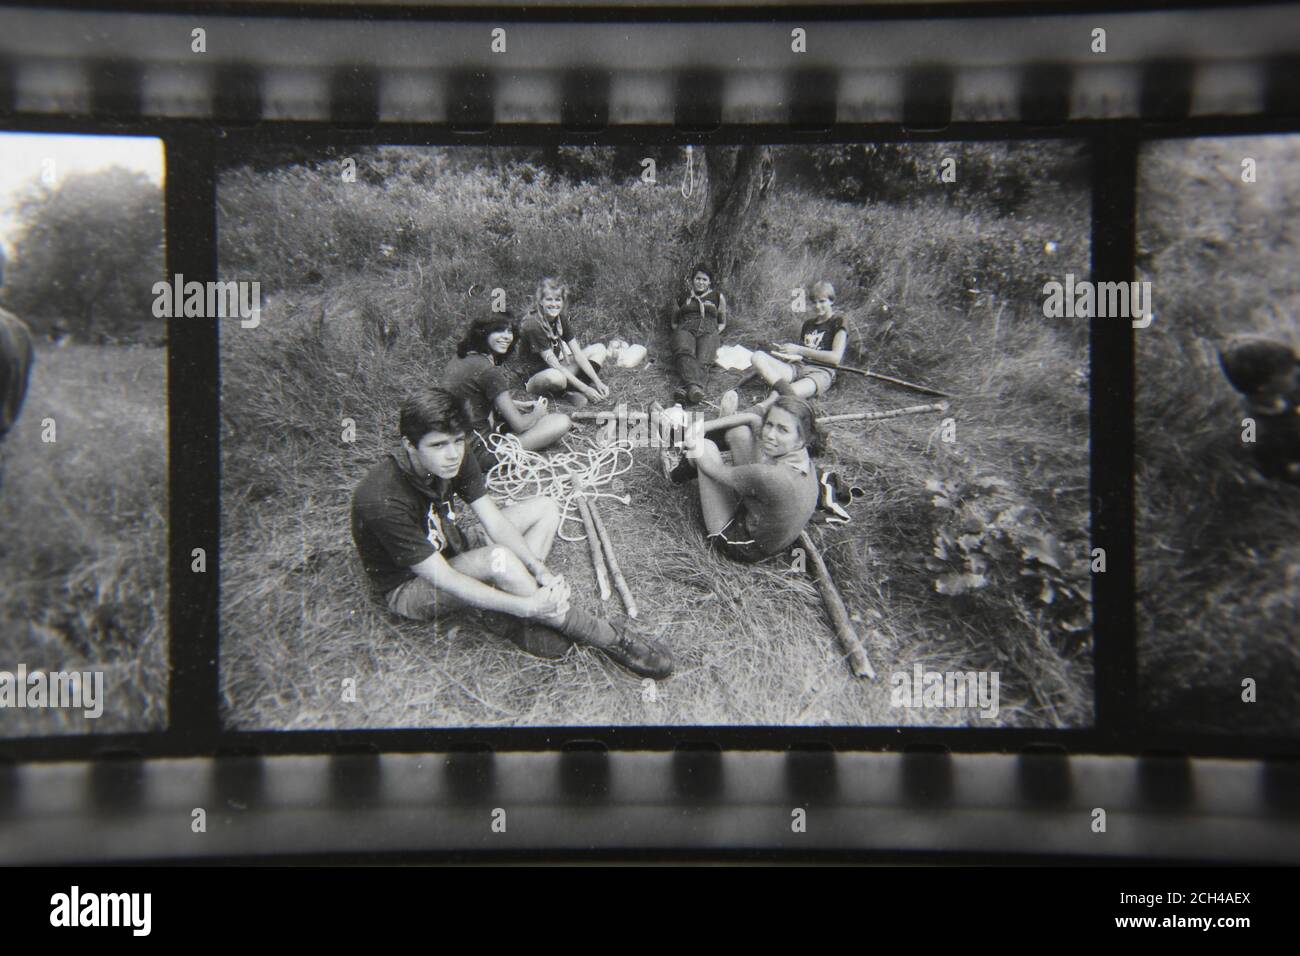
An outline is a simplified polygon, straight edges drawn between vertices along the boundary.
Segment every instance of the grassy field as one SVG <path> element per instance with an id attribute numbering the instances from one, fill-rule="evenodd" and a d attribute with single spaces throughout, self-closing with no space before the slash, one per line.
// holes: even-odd
<path id="1" fill-rule="evenodd" d="M 0 492 L 0 668 L 12 672 L 20 661 L 30 670 L 103 670 L 105 703 L 102 717 L 88 720 L 80 711 L 0 709 L 0 736 L 120 732 L 162 729 L 166 723 L 167 670 L 166 575 L 167 458 L 165 349 L 135 347 L 100 347 L 68 344 L 60 348 L 39 347 L 24 410 L 4 446 L 4 472 Z M 54 442 L 42 441 L 44 419 L 54 419 Z"/>
<path id="2" fill-rule="evenodd" d="M 1300 232 L 1300 136 L 1167 142 L 1148 148 L 1142 158 L 1140 238 L 1144 276 L 1152 281 L 1157 320 L 1138 334 L 1137 422 L 1140 669 L 1142 700 L 1152 728 L 1295 734 L 1300 727 L 1300 490 L 1258 479 L 1240 445 L 1243 405 L 1220 371 L 1214 349 L 1228 335 L 1255 331 L 1300 345 L 1300 273 L 1295 264 Z M 1258 178 L 1254 184 L 1241 181 L 1243 157 L 1256 159 Z M 1243 678 L 1258 681 L 1258 702 L 1241 701 Z"/>
<path id="3" fill-rule="evenodd" d="M 1042 319 L 1042 283 L 1088 266 L 1087 189 L 1062 177 L 1037 180 L 1030 204 L 1007 214 L 958 198 L 862 206 L 778 185 L 745 243 L 739 274 L 726 289 L 734 314 L 726 339 L 752 345 L 796 331 L 789 290 L 829 277 L 850 325 L 852 362 L 952 391 L 956 442 L 941 441 L 938 415 L 833 427 L 826 464 L 869 493 L 853 505 L 853 524 L 814 530 L 852 613 L 876 632 L 868 650 L 881 677 L 874 683 L 855 680 L 838 654 L 812 581 L 780 557 L 750 568 L 715 558 L 703 549 L 694 486 L 671 487 L 655 472 L 653 451 L 641 450 L 623 483 L 634 504 L 602 506 L 648 630 L 672 647 L 678 672 L 648 700 L 639 681 L 581 648 L 556 663 L 530 658 L 468 616 L 434 628 L 400 621 L 367 603 L 347 524 L 351 490 L 396 438 L 396 407 L 409 388 L 436 380 L 466 318 L 489 288 L 502 287 L 519 311 L 540 275 L 558 271 L 575 290 L 574 315 L 587 341 L 619 336 L 648 344 L 652 360 L 644 368 L 610 372 L 615 398 L 639 406 L 671 395 L 660 309 L 681 287 L 698 209 L 673 186 L 639 187 L 633 172 L 609 182 L 573 183 L 528 163 L 475 170 L 425 151 L 418 174 L 397 168 L 382 182 L 347 182 L 309 167 L 225 174 L 219 196 L 222 277 L 261 278 L 272 293 L 259 329 L 223 329 L 222 689 L 225 721 L 240 728 L 637 724 L 975 724 L 974 711 L 892 708 L 888 675 L 919 663 L 929 670 L 997 670 L 1001 681 L 1000 725 L 1077 726 L 1092 722 L 1092 685 L 1088 557 L 1087 327 Z M 914 393 L 844 375 L 819 412 L 893 408 L 925 401 Z M 588 609 L 598 606 L 585 544 L 558 542 L 553 560 Z M 740 375 L 715 369 L 709 389 L 712 401 Z M 342 441 L 342 419 L 356 421 L 355 442 Z M 343 700 L 347 678 L 357 681 L 357 701 Z"/>

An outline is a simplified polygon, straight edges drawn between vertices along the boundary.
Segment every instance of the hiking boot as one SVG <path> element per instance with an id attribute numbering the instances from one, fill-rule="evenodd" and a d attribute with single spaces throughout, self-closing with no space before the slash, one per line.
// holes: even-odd
<path id="1" fill-rule="evenodd" d="M 505 630 L 503 635 L 523 651 L 537 657 L 547 659 L 556 659 L 564 657 L 572 642 L 548 627 L 534 621 L 515 619 Z"/>
<path id="2" fill-rule="evenodd" d="M 684 484 L 698 478 L 699 473 L 694 461 L 682 455 L 669 476 L 669 480 L 675 484 Z"/>
<path id="3" fill-rule="evenodd" d="M 627 627 L 617 629 L 617 641 L 611 645 L 597 648 L 620 666 L 638 676 L 661 680 L 671 676 L 673 669 L 673 661 L 670 653 L 632 633 Z"/>
<path id="4" fill-rule="evenodd" d="M 698 471 L 694 463 L 684 455 L 681 450 L 673 447 L 663 447 L 660 453 L 660 463 L 664 477 L 674 484 L 683 484 L 698 478 Z"/>
<path id="5" fill-rule="evenodd" d="M 706 396 L 703 388 L 698 385 L 690 385 L 686 392 L 686 399 L 689 404 L 698 404 L 704 401 Z"/>

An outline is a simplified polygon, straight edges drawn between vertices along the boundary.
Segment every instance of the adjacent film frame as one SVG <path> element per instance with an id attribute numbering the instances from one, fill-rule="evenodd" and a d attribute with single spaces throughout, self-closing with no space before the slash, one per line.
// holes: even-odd
<path id="1" fill-rule="evenodd" d="M 960 64 L 904 71 L 894 119 L 875 123 L 841 123 L 843 90 L 833 61 L 811 71 L 789 67 L 789 111 L 784 124 L 758 109 L 749 123 L 727 122 L 729 77 L 717 70 L 674 70 L 671 123 L 614 123 L 608 97 L 615 73 L 609 68 L 557 70 L 552 80 L 562 92 L 559 116 L 516 126 L 497 122 L 490 60 L 481 69 L 452 72 L 442 125 L 390 122 L 382 106 L 380 66 L 346 63 L 329 72 L 327 118 L 273 114 L 261 85 L 236 69 L 221 68 L 211 117 L 157 115 L 146 106 L 154 74 L 122 57 L 84 60 L 90 81 L 89 110 L 33 110 L 23 60 L 7 55 L 0 107 L 10 130 L 159 136 L 166 147 L 167 270 L 200 280 L 216 279 L 215 150 L 290 143 L 383 144 L 667 144 L 1066 139 L 1087 141 L 1092 163 L 1092 278 L 1096 281 L 1135 279 L 1138 150 L 1148 140 L 1201 136 L 1300 132 L 1300 35 L 1264 52 L 1254 108 L 1200 116 L 1197 55 L 1138 61 L 1125 107 L 1110 116 L 1079 117 L 1070 91 L 1089 84 L 1087 67 L 1022 48 L 1014 119 L 958 120 Z M 215 323 L 171 322 L 169 329 L 170 545 L 171 675 L 168 728 L 162 733 L 5 740 L 0 752 L 16 761 L 312 754 L 459 752 L 475 763 L 515 750 L 594 754 L 625 750 L 673 750 L 711 766 L 726 751 L 789 750 L 812 753 L 890 749 L 922 754 L 991 752 L 1283 758 L 1296 754 L 1292 739 L 1171 733 L 1140 725 L 1136 675 L 1133 459 L 1134 341 L 1127 325 L 1094 318 L 1091 330 L 1092 543 L 1106 548 L 1111 568 L 1094 579 L 1095 727 L 1077 730 L 709 727 L 456 729 L 234 733 L 222 731 L 218 711 L 219 567 L 201 576 L 190 573 L 190 548 L 204 547 L 214 567 L 219 550 L 218 360 Z M 416 32 L 455 20 L 486 32 L 499 21 L 511 36 L 526 35 L 531 24 L 559 27 L 567 13 L 537 10 L 528 18 L 452 9 L 417 20 L 398 10 L 389 14 Z M 865 11 L 770 11 L 745 29 L 771 29 L 779 39 L 802 21 L 830 29 L 832 20 L 904 23 L 909 13 L 891 7 Z M 1004 13 L 1003 8 L 944 9 L 924 25 L 954 42 L 978 19 Z M 351 25 L 342 10 L 304 10 L 295 27 L 338 31 Z M 741 19 L 737 11 L 655 11 L 682 24 Z M 604 11 L 591 19 L 649 33 L 660 27 L 628 11 Z M 1161 24 L 1166 17 L 1223 17 L 1228 11 L 1207 6 L 1140 15 Z M 1057 10 L 1051 31 L 1118 14 Z M 243 15 L 246 30 L 279 11 L 220 9 L 216 12 L 165 17 Z M 92 14 L 130 17 L 135 28 L 152 13 Z M 1016 9 L 1013 18 L 1045 11 Z"/>

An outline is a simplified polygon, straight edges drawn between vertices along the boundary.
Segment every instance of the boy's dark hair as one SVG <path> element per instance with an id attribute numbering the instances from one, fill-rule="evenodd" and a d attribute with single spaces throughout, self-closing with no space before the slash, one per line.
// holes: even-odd
<path id="1" fill-rule="evenodd" d="M 457 356 L 463 358 L 472 351 L 491 356 L 498 362 L 504 362 L 512 353 L 518 340 L 518 330 L 513 312 L 507 310 L 499 313 L 494 312 L 481 315 L 472 320 L 457 347 Z M 510 346 L 502 356 L 495 356 L 488 343 L 488 337 L 493 333 L 510 330 L 513 336 Z"/>
<path id="2" fill-rule="evenodd" d="M 1242 336 L 1229 341 L 1219 351 L 1220 363 L 1226 377 L 1236 390 L 1247 395 L 1255 393 L 1269 382 L 1287 373 L 1300 361 L 1300 357 L 1293 348 L 1282 342 L 1260 336 Z"/>
<path id="3" fill-rule="evenodd" d="M 813 408 L 809 403 L 795 396 L 782 395 L 768 408 L 768 413 L 774 408 L 780 408 L 795 417 L 809 454 L 814 457 L 819 455 L 823 448 L 823 438 L 817 427 Z"/>
<path id="4" fill-rule="evenodd" d="M 402 404 L 399 415 L 399 434 L 415 445 L 427 434 L 435 431 L 450 434 L 467 433 L 469 429 L 460 400 L 450 393 L 436 387 L 428 387 L 408 397 Z"/>

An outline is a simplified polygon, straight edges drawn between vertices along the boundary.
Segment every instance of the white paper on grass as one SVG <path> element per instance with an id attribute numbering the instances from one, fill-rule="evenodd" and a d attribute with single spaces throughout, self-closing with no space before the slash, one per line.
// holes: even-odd
<path id="1" fill-rule="evenodd" d="M 739 371 L 744 371 L 751 368 L 751 359 L 753 352 L 741 345 L 737 344 L 722 347 L 718 349 L 715 361 L 716 365 L 722 368 Z"/>

